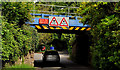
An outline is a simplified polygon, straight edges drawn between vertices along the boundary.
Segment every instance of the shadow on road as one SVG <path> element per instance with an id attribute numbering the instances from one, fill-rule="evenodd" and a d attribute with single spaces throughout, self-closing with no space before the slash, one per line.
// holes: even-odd
<path id="1" fill-rule="evenodd" d="M 44 67 L 59 67 L 66 68 L 63 64 L 59 63 L 51 62 L 46 62 L 48 63 L 43 62 L 40 60 L 35 60 L 34 63 L 34 67 L 39 67 L 43 68 Z"/>

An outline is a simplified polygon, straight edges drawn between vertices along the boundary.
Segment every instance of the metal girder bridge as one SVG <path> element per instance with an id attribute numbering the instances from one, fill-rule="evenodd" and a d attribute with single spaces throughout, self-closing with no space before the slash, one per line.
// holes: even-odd
<path id="1" fill-rule="evenodd" d="M 51 6 L 51 11 L 44 11 L 32 10 L 30 10 L 34 12 L 33 13 L 29 13 L 36 18 L 32 19 L 33 22 L 26 22 L 26 24 L 28 24 L 32 27 L 37 29 L 38 31 L 38 32 L 53 33 L 78 33 L 88 31 L 91 29 L 90 25 L 82 25 L 84 24 L 80 22 L 80 19 L 83 17 L 79 16 L 70 16 L 70 14 L 73 15 L 73 14 L 75 15 L 76 13 L 70 13 L 69 9 L 72 8 L 76 8 L 76 9 L 80 7 L 74 7 L 62 6 L 54 5 L 40 4 L 35 4 L 38 5 L 47 6 Z M 58 15 L 54 15 L 54 13 L 64 13 L 66 14 L 66 12 L 54 12 L 53 6 L 54 7 L 68 8 L 68 10 L 67 15 Z M 36 14 L 35 11 L 37 11 L 42 13 L 46 12 L 50 14 Z M 40 17 L 37 17 L 38 16 Z"/>
<path id="2" fill-rule="evenodd" d="M 72 33 L 84 31 L 89 31 L 91 29 L 90 25 L 83 25 L 83 23 L 78 22 L 81 21 L 77 18 L 83 18 L 79 16 L 72 16 L 58 15 L 44 14 L 37 14 L 31 13 L 31 15 L 37 16 L 41 16 L 41 18 L 37 17 L 36 17 L 33 19 L 31 19 L 35 21 L 33 22 L 26 22 L 27 25 L 28 23 L 31 27 L 35 28 L 40 32 L 45 32 L 54 33 L 59 32 L 68 33 Z M 52 25 L 51 27 L 50 22 L 51 21 L 51 22 L 54 21 L 49 19 L 51 18 L 52 19 L 51 17 L 57 17 L 55 18 L 59 17 L 64 18 L 64 17 L 68 17 L 69 20 L 66 21 L 69 22 L 68 25 L 64 26 L 56 25 L 58 26 L 54 25 L 56 26 Z M 57 21 L 60 19 L 56 20 L 58 19 L 55 20 Z"/>

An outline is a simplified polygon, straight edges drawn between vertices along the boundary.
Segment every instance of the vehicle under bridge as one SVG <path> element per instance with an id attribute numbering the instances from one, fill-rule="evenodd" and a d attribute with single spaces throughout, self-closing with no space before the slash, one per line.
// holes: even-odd
<path id="1" fill-rule="evenodd" d="M 89 64 L 90 59 L 89 52 L 89 48 L 90 44 L 89 39 L 90 39 L 89 34 L 89 32 L 91 29 L 90 25 L 85 24 L 84 26 L 83 22 L 82 24 L 79 19 L 83 17 L 77 16 L 72 16 L 58 15 L 42 14 L 37 14 L 31 13 L 32 16 L 35 16 L 34 20 L 33 18 L 32 21 L 34 22 L 26 22 L 26 24 L 28 24 L 32 27 L 36 29 L 37 29 L 38 32 L 43 33 L 56 33 L 60 34 L 63 33 L 76 34 L 76 39 L 73 44 L 72 47 L 72 57 L 73 61 L 74 61 L 81 64 Z M 36 17 L 36 16 L 38 16 L 40 17 Z"/>

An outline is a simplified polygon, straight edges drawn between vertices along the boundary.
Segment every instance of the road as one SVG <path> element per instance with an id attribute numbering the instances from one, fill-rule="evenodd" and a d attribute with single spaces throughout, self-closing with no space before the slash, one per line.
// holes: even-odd
<path id="1" fill-rule="evenodd" d="M 56 63 L 50 64 L 52 63 L 48 64 L 43 64 L 42 61 L 42 54 L 40 53 L 35 53 L 34 56 L 34 67 L 36 67 L 36 70 L 93 70 L 91 68 L 86 66 L 80 65 L 79 65 L 75 63 L 70 60 L 69 61 L 69 56 L 67 52 L 59 52 L 60 58 L 60 64 L 54 64 Z"/>

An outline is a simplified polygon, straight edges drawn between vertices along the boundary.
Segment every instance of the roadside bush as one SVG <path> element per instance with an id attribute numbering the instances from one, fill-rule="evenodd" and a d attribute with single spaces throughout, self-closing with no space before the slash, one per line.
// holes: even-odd
<path id="1" fill-rule="evenodd" d="M 111 69 L 116 68 L 118 67 L 119 69 L 120 63 L 120 56 L 119 58 L 120 54 L 120 47 L 119 49 L 120 45 L 120 33 L 119 22 L 119 18 L 114 16 L 114 15 L 110 16 L 109 16 L 104 19 L 102 19 L 102 23 L 101 23 L 97 25 L 96 24 L 96 29 L 91 31 L 91 32 L 95 39 L 94 42 L 95 43 L 91 50 L 92 50 L 92 54 L 93 58 L 92 61 L 93 59 L 93 64 L 98 70 L 98 68 L 102 69 L 106 69 L 113 70 Z M 98 31 L 100 32 L 96 32 L 96 30 Z M 95 35 L 97 36 L 94 36 Z M 98 41 L 95 41 L 96 40 Z"/>
<path id="2" fill-rule="evenodd" d="M 24 56 L 28 54 L 29 52 L 34 51 L 35 51 L 35 47 L 39 46 L 38 45 L 38 35 L 37 30 L 36 30 L 28 25 L 25 25 L 25 22 L 31 20 L 32 18 L 32 16 L 30 14 L 30 10 L 34 9 L 33 8 L 33 2 L 29 3 L 31 2 L 26 3 L 28 2 L 2 2 L 2 13 L 3 17 L 2 26 L 2 34 L 1 32 L 2 38 L 2 56 L 3 66 L 6 62 L 10 62 L 10 64 L 12 64 L 20 58 L 22 58 L 22 60 L 24 60 Z"/>
<path id="3" fill-rule="evenodd" d="M 20 57 L 24 57 L 26 55 L 31 51 L 34 51 L 36 46 L 38 45 L 38 41 L 37 43 L 38 40 L 37 31 L 33 28 L 29 26 L 25 25 L 24 24 L 23 28 L 20 28 L 14 24 L 10 24 L 5 21 L 3 21 L 2 24 L 2 60 L 6 62 L 6 61 L 10 62 L 13 61 L 13 62 L 18 60 Z"/>

